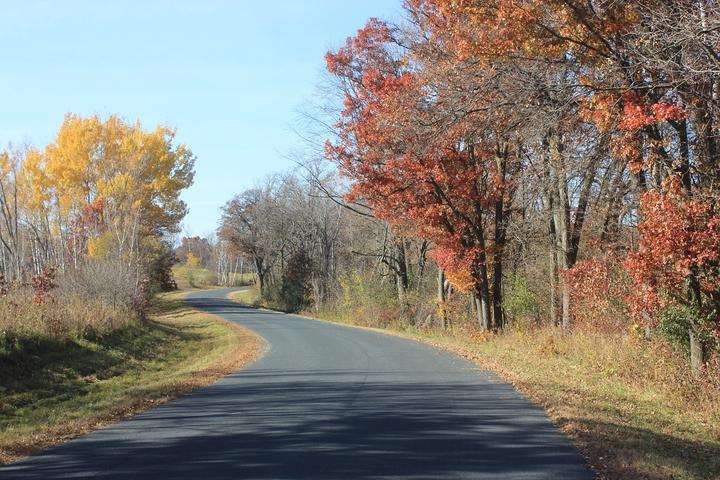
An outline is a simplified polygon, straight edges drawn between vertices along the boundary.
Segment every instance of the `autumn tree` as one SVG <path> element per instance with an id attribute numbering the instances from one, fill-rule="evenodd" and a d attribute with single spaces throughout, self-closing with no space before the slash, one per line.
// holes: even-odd
<path id="1" fill-rule="evenodd" d="M 208 267 L 212 261 L 213 253 L 213 246 L 210 240 L 207 238 L 196 236 L 191 237 L 183 237 L 175 250 L 176 255 L 181 263 L 187 263 L 190 255 L 192 255 L 198 266 Z"/>
<path id="2" fill-rule="evenodd" d="M 650 314 L 650 321 L 656 321 L 664 316 L 666 321 L 679 321 L 686 330 L 690 347 L 692 369 L 697 376 L 701 373 L 706 356 L 706 348 L 720 337 L 720 214 L 717 210 L 717 199 L 702 198 L 684 191 L 677 177 L 670 177 L 666 182 L 664 192 L 652 191 L 645 194 L 641 202 L 644 219 L 639 227 L 640 239 L 640 250 L 630 254 L 626 263 L 628 270 L 640 289 L 633 293 L 633 312 L 642 323 L 647 321 L 645 315 Z"/>
<path id="3" fill-rule="evenodd" d="M 13 280 L 21 278 L 22 269 L 23 249 L 20 227 L 20 217 L 18 183 L 18 170 L 20 166 L 18 160 L 18 152 L 0 152 L 0 249 L 0 267 L 5 279 Z"/>
<path id="4" fill-rule="evenodd" d="M 546 204 L 552 215 L 558 270 L 570 268 L 576 259 L 583 224 L 597 168 L 604 159 L 606 140 L 578 119 L 577 95 L 571 85 L 576 73 L 566 67 L 526 62 L 507 55 L 511 43 L 498 44 L 491 33 L 504 28 L 490 15 L 480 16 L 484 24 L 468 29 L 477 16 L 450 5 L 446 11 L 431 2 L 407 2 L 415 30 L 401 32 L 374 20 L 343 48 L 327 57 L 329 69 L 342 79 L 346 98 L 337 140 L 329 146 L 328 153 L 354 181 L 355 195 L 366 199 L 382 218 L 393 219 L 397 229 L 405 228 L 434 242 L 436 257 L 457 285 L 477 292 L 481 325 L 490 326 L 490 301 L 496 326 L 502 325 L 502 275 L 507 228 L 521 170 L 533 168 L 546 182 Z M 568 324 L 568 290 L 563 288 L 563 324 Z M 567 190 L 578 181 L 577 172 L 584 172 L 579 193 L 574 196 Z M 579 132 L 588 142 L 584 143 L 567 141 Z M 571 219 L 573 204 L 577 214 Z M 517 22 L 527 20 L 514 15 Z"/>
<path id="5" fill-rule="evenodd" d="M 178 230 L 180 221 L 186 212 L 186 205 L 179 199 L 180 192 L 192 183 L 194 156 L 184 145 L 174 145 L 174 130 L 162 127 L 146 132 L 139 123 L 131 124 L 113 115 L 104 120 L 96 116 L 85 118 L 73 115 L 67 115 L 54 141 L 42 151 L 27 149 L 20 152 L 10 151 L 0 156 L 0 179 L 4 224 L 0 232 L 4 247 L 2 272 L 15 278 L 42 272 L 45 267 L 58 267 L 61 273 L 71 268 L 77 269 L 90 259 L 122 259 L 127 268 L 135 270 L 138 279 L 149 265 L 162 265 L 167 270 L 166 262 L 154 263 L 160 252 L 169 248 L 162 238 Z M 13 267 L 6 263 L 5 258 L 15 258 Z"/>
<path id="6" fill-rule="evenodd" d="M 271 275 L 276 262 L 280 262 L 285 253 L 287 238 L 283 233 L 283 222 L 285 221 L 276 209 L 276 201 L 275 190 L 279 182 L 278 179 L 272 179 L 265 185 L 247 190 L 228 201 L 223 208 L 218 235 L 220 239 L 228 242 L 232 247 L 252 261 L 257 275 L 260 291 L 264 292 L 272 279 Z"/>

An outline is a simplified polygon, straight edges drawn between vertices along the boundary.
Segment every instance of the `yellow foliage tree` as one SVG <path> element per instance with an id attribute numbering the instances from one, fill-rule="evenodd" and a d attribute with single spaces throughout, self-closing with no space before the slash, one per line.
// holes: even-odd
<path id="1" fill-rule="evenodd" d="M 141 258 L 144 238 L 158 238 L 177 231 L 187 209 L 180 197 L 181 191 L 193 183 L 195 156 L 186 146 L 175 144 L 175 131 L 165 126 L 146 131 L 139 122 L 130 123 L 115 115 L 102 120 L 99 116 L 84 117 L 67 114 L 53 142 L 41 151 L 26 149 L 18 160 L 14 180 L 25 223 L 29 228 L 36 270 L 46 263 L 62 267 L 70 260 L 77 266 L 84 255 L 99 257 L 114 255 L 124 258 Z M 10 164 L 6 154 L 0 164 Z"/>
<path id="2" fill-rule="evenodd" d="M 199 258 L 191 252 L 187 254 L 186 263 L 185 261 L 185 266 L 191 268 L 198 268 L 200 265 L 200 258 Z"/>
<path id="3" fill-rule="evenodd" d="M 179 223 L 186 212 L 186 206 L 179 198 L 179 193 L 192 184 L 195 155 L 183 145 L 174 146 L 175 130 L 160 126 L 152 131 L 144 131 L 140 123 L 130 124 L 115 116 L 111 116 L 104 122 L 95 116 L 89 118 L 67 115 L 53 144 L 48 146 L 45 152 L 45 170 L 50 188 L 54 191 L 59 209 L 63 215 L 78 214 L 82 207 L 101 198 L 106 202 L 107 222 L 117 229 L 128 227 L 142 228 L 144 234 L 162 234 L 177 231 Z"/>

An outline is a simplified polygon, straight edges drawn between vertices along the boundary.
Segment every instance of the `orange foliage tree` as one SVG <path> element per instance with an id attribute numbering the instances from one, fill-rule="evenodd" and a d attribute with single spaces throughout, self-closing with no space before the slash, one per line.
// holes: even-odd
<path id="1" fill-rule="evenodd" d="M 691 348 L 702 350 L 714 338 L 720 338 L 720 215 L 716 198 L 703 198 L 698 195 L 693 196 L 684 191 L 677 177 L 669 177 L 665 183 L 664 192 L 652 191 L 645 194 L 642 199 L 643 222 L 639 225 L 640 249 L 628 255 L 626 267 L 639 288 L 632 292 L 630 305 L 634 315 L 644 322 L 654 326 L 661 315 L 671 307 L 681 307 L 686 313 L 685 317 L 691 339 Z M 705 353 L 697 350 L 694 368 L 700 368 Z"/>
<path id="2" fill-rule="evenodd" d="M 402 50 L 392 28 L 377 20 L 372 20 L 339 50 L 326 56 L 328 70 L 342 81 L 345 96 L 344 109 L 337 127 L 337 140 L 326 144 L 326 155 L 337 163 L 344 174 L 352 180 L 351 200 L 361 198 L 369 203 L 378 217 L 386 220 L 397 229 L 410 232 L 435 243 L 434 258 L 458 287 L 471 289 L 477 295 L 479 319 L 484 328 L 502 328 L 500 288 L 504 226 L 512 184 L 507 178 L 511 175 L 513 154 L 506 139 L 469 121 L 447 122 L 452 113 L 447 110 L 448 93 L 436 88 L 431 72 L 412 67 L 411 52 Z M 488 268 L 490 257 L 494 260 L 493 278 L 498 282 L 491 299 Z M 426 125 L 446 123 L 441 133 Z"/>

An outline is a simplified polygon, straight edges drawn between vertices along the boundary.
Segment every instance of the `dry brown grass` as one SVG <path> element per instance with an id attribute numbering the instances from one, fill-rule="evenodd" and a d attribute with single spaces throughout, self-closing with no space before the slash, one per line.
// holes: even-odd
<path id="1" fill-rule="evenodd" d="M 69 294 L 48 296 L 43 303 L 38 304 L 33 299 L 32 293 L 21 290 L 15 290 L 8 294 L 0 297 L 0 347 L 4 338 L 11 341 L 17 337 L 34 336 L 38 335 L 47 337 L 58 338 L 91 334 L 101 334 L 133 324 L 138 320 L 131 308 L 121 304 L 114 305 L 103 300 L 91 299 Z"/>

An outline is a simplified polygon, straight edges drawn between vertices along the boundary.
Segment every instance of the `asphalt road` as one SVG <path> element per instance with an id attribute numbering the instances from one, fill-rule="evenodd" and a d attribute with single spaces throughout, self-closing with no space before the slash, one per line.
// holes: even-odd
<path id="1" fill-rule="evenodd" d="M 266 339 L 270 349 L 257 363 L 204 389 L 140 415 L 0 469 L 0 479 L 100 478 L 105 479 L 450 479 L 592 479 L 582 459 L 541 410 L 497 378 L 458 356 L 415 342 L 373 332 L 242 307 L 223 298 L 230 290 L 194 293 L 190 298 L 192 305 L 248 327 Z"/>

